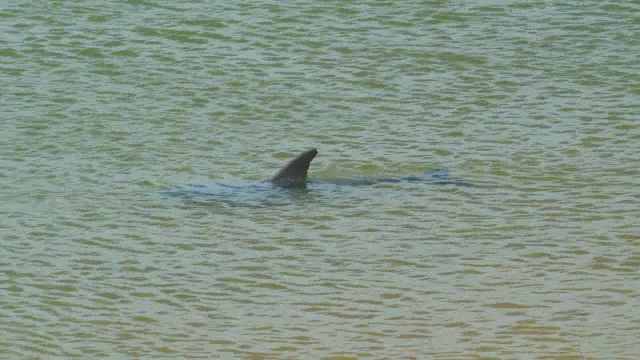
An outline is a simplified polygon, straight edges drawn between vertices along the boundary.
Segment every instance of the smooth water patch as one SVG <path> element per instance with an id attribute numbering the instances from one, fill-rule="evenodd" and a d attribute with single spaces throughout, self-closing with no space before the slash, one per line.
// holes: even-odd
<path id="1" fill-rule="evenodd" d="M 300 188 L 282 188 L 274 185 L 268 182 L 248 182 L 244 183 L 235 181 L 227 183 L 221 182 L 206 184 L 192 184 L 180 185 L 173 189 L 164 192 L 164 194 L 170 197 L 183 199 L 193 203 L 208 204 L 213 206 L 234 207 L 239 206 L 252 208 L 261 207 L 282 206 L 294 203 L 307 193 L 306 189 Z"/>

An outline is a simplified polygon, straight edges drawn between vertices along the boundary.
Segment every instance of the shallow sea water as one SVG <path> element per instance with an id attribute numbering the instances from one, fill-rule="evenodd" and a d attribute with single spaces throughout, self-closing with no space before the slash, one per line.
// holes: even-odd
<path id="1" fill-rule="evenodd" d="M 345 359 L 637 359 L 640 354 L 640 78 L 640 6 L 632 2 L 490 2 L 340 2 L 324 3 L 262 1 L 243 4 L 197 1 L 173 4 L 156 1 L 103 2 L 91 1 L 11 1 L 0 5 L 0 127 L 1 131 L 0 358 L 138 358 Z M 406 182 L 363 186 L 325 186 L 278 194 L 276 203 L 243 201 L 244 189 L 229 193 L 230 201 L 196 201 L 163 195 L 188 183 L 204 187 L 267 180 L 290 159 L 311 146 L 320 150 L 309 171 L 313 180 L 407 176 L 442 169 L 474 186 Z"/>

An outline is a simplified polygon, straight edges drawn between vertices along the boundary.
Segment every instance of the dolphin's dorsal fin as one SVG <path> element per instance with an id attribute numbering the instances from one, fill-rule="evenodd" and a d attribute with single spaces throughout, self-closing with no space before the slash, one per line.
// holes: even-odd
<path id="1" fill-rule="evenodd" d="M 285 187 L 289 187 L 306 186 L 307 173 L 310 163 L 318 153 L 317 149 L 313 148 L 304 152 L 291 161 L 272 178 L 271 182 L 277 185 Z"/>

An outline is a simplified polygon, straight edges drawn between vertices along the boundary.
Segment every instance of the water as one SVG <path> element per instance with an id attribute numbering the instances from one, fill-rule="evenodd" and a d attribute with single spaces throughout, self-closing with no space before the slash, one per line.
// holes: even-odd
<path id="1" fill-rule="evenodd" d="M 0 358 L 307 358 L 456 359 L 489 358 L 636 359 L 640 354 L 640 155 L 640 7 L 632 2 L 434 2 L 230 3 L 195 1 L 173 4 L 154 1 L 88 2 L 12 1 L 0 5 L 0 121 L 2 132 L 2 231 L 0 245 Z M 233 206 L 169 199 L 161 194 L 177 186 L 267 179 L 298 152 L 313 146 L 320 149 L 309 176 L 318 179 L 409 176 L 440 168 L 476 186 L 399 183 L 314 190 L 278 200 L 277 206 Z"/>

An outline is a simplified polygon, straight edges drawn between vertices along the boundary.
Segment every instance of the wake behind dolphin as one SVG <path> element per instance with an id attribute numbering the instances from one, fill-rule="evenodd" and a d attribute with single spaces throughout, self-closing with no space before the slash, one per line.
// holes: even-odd
<path id="1" fill-rule="evenodd" d="M 354 179 L 344 178 L 340 179 L 311 181 L 307 180 L 309 165 L 318 153 L 317 149 L 311 148 L 293 159 L 272 178 L 267 181 L 248 183 L 217 183 L 208 185 L 196 184 L 180 186 L 176 189 L 167 192 L 168 195 L 187 198 L 193 201 L 202 202 L 216 202 L 220 203 L 251 206 L 285 204 L 301 194 L 292 190 L 321 190 L 323 185 L 344 186 L 356 186 L 373 185 L 381 183 L 416 182 L 427 182 L 432 184 L 445 185 L 472 186 L 469 183 L 451 178 L 445 170 L 434 170 L 415 176 L 369 179 Z"/>

